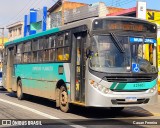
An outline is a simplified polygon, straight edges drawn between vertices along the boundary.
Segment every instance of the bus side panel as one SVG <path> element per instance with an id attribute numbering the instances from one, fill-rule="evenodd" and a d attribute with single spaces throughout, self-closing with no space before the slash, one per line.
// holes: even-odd
<path id="1" fill-rule="evenodd" d="M 6 64 L 3 64 L 2 71 L 3 71 L 2 76 L 3 76 L 2 79 L 2 85 L 5 89 L 6 87 L 6 66 L 7 68 Z"/>
<path id="2" fill-rule="evenodd" d="M 58 63 L 47 63 L 43 64 L 19 64 L 15 65 L 15 73 L 16 77 L 21 77 L 22 85 L 23 92 L 29 94 L 42 97 L 51 99 L 55 100 L 55 91 L 56 85 L 59 80 L 63 80 L 65 82 L 70 82 L 69 78 L 67 75 L 68 69 L 65 68 L 70 66 L 68 65 L 70 64 Z M 69 66 L 66 66 L 67 65 Z"/>
<path id="3" fill-rule="evenodd" d="M 12 81 L 11 88 L 12 86 L 12 91 L 17 91 L 17 77 L 16 76 L 12 76 Z"/>

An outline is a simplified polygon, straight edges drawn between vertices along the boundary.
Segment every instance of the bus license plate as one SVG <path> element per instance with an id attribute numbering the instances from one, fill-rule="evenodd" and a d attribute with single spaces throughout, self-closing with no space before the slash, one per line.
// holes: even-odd
<path id="1" fill-rule="evenodd" d="M 135 97 L 126 97 L 125 101 L 128 102 L 136 102 L 137 100 L 137 98 Z"/>

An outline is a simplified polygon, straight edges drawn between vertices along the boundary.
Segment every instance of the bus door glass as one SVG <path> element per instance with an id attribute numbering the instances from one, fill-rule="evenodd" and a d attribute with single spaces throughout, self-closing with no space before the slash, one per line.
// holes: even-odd
<path id="1" fill-rule="evenodd" d="M 9 49 L 8 47 L 8 51 L 7 56 L 8 54 L 7 59 L 7 64 L 6 77 L 6 85 L 5 85 L 7 89 L 11 89 L 12 81 L 13 66 L 14 60 L 14 47 L 10 47 Z"/>
<path id="2" fill-rule="evenodd" d="M 75 69 L 76 67 L 75 72 L 76 70 L 75 85 L 76 83 L 75 88 L 75 100 L 77 101 L 84 102 L 85 96 L 84 97 L 85 92 L 85 88 L 84 81 L 85 81 L 84 77 L 85 77 L 84 75 L 85 71 L 84 60 L 85 56 L 84 58 L 84 51 L 85 37 L 87 36 L 83 36 L 85 35 L 81 33 L 81 34 L 76 36 L 76 64 Z"/>

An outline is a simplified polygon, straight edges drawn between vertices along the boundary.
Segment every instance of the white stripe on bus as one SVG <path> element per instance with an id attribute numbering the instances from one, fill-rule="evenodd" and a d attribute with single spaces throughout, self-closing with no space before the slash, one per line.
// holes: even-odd
<path id="1" fill-rule="evenodd" d="M 62 64 L 64 65 L 64 71 L 66 79 L 66 82 L 70 82 L 70 65 L 71 64 L 67 63 Z"/>

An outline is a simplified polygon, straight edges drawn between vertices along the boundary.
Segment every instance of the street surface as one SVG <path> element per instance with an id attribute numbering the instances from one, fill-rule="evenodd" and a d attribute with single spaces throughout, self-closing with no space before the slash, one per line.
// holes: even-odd
<path id="1" fill-rule="evenodd" d="M 134 123 L 136 123 L 136 121 L 141 121 L 140 118 L 143 121 L 147 120 L 147 121 L 151 120 L 152 121 L 158 121 L 156 120 L 157 118 L 160 123 L 160 96 L 159 94 L 158 101 L 159 101 L 156 105 L 152 105 L 143 107 L 131 107 L 125 108 L 122 112 L 118 113 L 114 113 L 109 110 L 110 109 L 102 108 L 87 108 L 76 106 L 72 106 L 73 110 L 69 113 L 64 113 L 55 107 L 55 103 L 52 101 L 42 98 L 31 96 L 24 100 L 20 101 L 17 99 L 14 93 L 10 93 L 3 90 L 0 90 L 0 119 L 6 120 L 7 119 L 19 120 L 22 119 L 23 121 L 32 120 L 37 121 L 38 124 L 42 119 L 42 126 L 39 124 L 38 128 L 39 127 L 57 127 L 63 128 L 70 127 L 75 127 L 82 128 L 89 127 L 97 128 L 95 127 L 120 128 L 133 128 L 137 127 L 142 128 L 159 128 L 160 126 L 156 125 L 133 125 L 133 121 L 136 120 Z M 101 122 L 97 123 L 102 125 L 96 125 L 96 124 L 93 120 L 94 119 L 99 119 L 100 121 Z M 58 125 L 58 123 L 62 123 L 66 125 Z M 9 127 L 7 126 L 1 125 L 1 127 Z M 49 123 L 55 123 L 53 126 Z M 91 120 L 92 118 L 92 121 L 87 121 L 87 119 Z M 17 128 L 18 126 L 11 126 Z M 77 120 L 78 124 L 74 122 L 76 122 Z M 45 120 L 45 119 L 49 119 L 50 120 Z M 105 122 L 108 120 L 108 123 Z M 26 127 L 28 126 L 24 126 L 22 127 Z M 68 123 L 71 122 L 73 123 Z"/>

